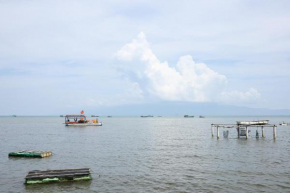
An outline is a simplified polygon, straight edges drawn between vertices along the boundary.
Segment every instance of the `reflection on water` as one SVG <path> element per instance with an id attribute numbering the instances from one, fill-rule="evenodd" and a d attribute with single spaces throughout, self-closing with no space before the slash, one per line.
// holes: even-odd
<path id="1" fill-rule="evenodd" d="M 229 135 L 226 140 L 221 134 L 219 140 L 211 136 L 211 123 L 234 123 L 238 120 L 253 120 L 253 117 L 207 117 L 203 119 L 195 118 L 194 119 L 157 117 L 143 119 L 139 117 L 107 118 L 102 116 L 100 120 L 105 124 L 101 127 L 64 127 L 63 118 L 57 117 L 0 117 L 0 143 L 1 147 L 0 164 L 1 175 L 6 177 L 0 179 L 0 192 L 113 192 L 248 192 L 289 192 L 290 188 L 289 178 L 290 170 L 288 162 L 290 158 L 290 127 L 277 127 L 277 141 L 272 140 L 272 129 L 268 128 L 265 129 L 266 138 L 256 139 L 256 128 L 252 129 L 248 140 L 238 139 L 236 130 L 227 128 Z M 88 167 L 92 169 L 93 181 L 54 183 L 55 184 L 24 185 L 24 178 L 30 170 L 62 169 L 71 168 L 83 168 Z M 27 149 L 50 151 L 54 152 L 51 157 L 41 159 L 23 158 L 8 158 L 8 152 Z M 271 124 L 277 124 L 283 121 L 286 117 L 259 117 L 259 119 L 269 119 Z M 220 134 L 225 130 L 220 129 Z"/>

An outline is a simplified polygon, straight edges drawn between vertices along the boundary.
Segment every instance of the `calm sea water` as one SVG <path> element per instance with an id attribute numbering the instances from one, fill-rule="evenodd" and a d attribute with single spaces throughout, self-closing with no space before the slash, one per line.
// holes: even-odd
<path id="1" fill-rule="evenodd" d="M 158 117 L 150 118 L 128 117 L 100 117 L 99 119 L 104 125 L 100 127 L 67 127 L 62 124 L 65 119 L 58 117 L 0 117 L 0 192 L 290 192 L 290 126 L 277 126 L 277 140 L 272 140 L 272 128 L 265 128 L 266 139 L 255 139 L 256 128 L 251 128 L 250 139 L 237 139 L 236 129 L 224 129 L 230 131 L 229 139 L 224 139 L 221 128 L 220 135 L 220 140 L 211 137 L 211 123 L 234 123 L 238 120 L 246 120 L 269 119 L 271 124 L 277 124 L 283 121 L 290 122 L 290 117 L 207 117 L 203 119 L 197 118 L 174 118 Z M 91 167 L 93 180 L 81 182 L 70 182 L 36 185 L 24 185 L 24 179 L 29 170 L 61 169 L 70 168 L 82 168 Z M 8 158 L 8 152 L 31 149 L 36 150 L 49 150 L 54 153 L 51 157 L 40 159 Z"/>

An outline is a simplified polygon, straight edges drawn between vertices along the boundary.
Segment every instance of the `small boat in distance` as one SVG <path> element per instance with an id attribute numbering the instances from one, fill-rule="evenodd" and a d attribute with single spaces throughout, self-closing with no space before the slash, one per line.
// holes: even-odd
<path id="1" fill-rule="evenodd" d="M 106 117 L 111 118 L 113 116 L 108 116 Z"/>
<path id="2" fill-rule="evenodd" d="M 13 115 L 11 116 L 16 117 L 16 115 Z"/>
<path id="3" fill-rule="evenodd" d="M 98 117 L 100 116 L 92 115 L 90 116 L 93 117 Z"/>
<path id="4" fill-rule="evenodd" d="M 199 118 L 205 118 L 205 116 L 199 116 Z"/>
<path id="5" fill-rule="evenodd" d="M 237 124 L 240 125 L 264 125 L 268 124 L 269 120 L 259 120 L 257 121 L 237 121 Z"/>
<path id="6" fill-rule="evenodd" d="M 184 118 L 193 118 L 195 116 L 184 115 Z"/>
<path id="7" fill-rule="evenodd" d="M 60 115 L 60 117 L 63 117 L 63 115 Z"/>
<path id="8" fill-rule="evenodd" d="M 80 115 L 66 115 L 65 118 L 65 125 L 68 126 L 102 126 L 102 123 L 98 121 L 98 119 L 87 120 L 86 116 L 84 115 L 84 111 L 82 110 Z"/>
<path id="9" fill-rule="evenodd" d="M 284 121 L 281 123 L 278 124 L 282 126 L 286 126 L 290 125 L 290 123 L 285 123 Z"/>

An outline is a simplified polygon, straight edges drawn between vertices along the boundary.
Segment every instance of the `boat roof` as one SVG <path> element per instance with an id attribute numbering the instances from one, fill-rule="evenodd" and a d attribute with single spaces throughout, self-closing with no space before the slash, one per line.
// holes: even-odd
<path id="1" fill-rule="evenodd" d="M 87 117 L 84 115 L 65 115 L 65 117 Z"/>

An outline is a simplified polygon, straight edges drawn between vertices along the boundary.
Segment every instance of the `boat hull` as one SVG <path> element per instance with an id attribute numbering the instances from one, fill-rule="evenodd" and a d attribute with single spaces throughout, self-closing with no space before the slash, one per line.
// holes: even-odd
<path id="1" fill-rule="evenodd" d="M 240 125 L 264 125 L 268 124 L 268 120 L 260 120 L 258 121 L 237 121 L 237 124 Z"/>
<path id="2" fill-rule="evenodd" d="M 67 123 L 64 125 L 69 126 L 102 126 L 102 123 Z"/>

